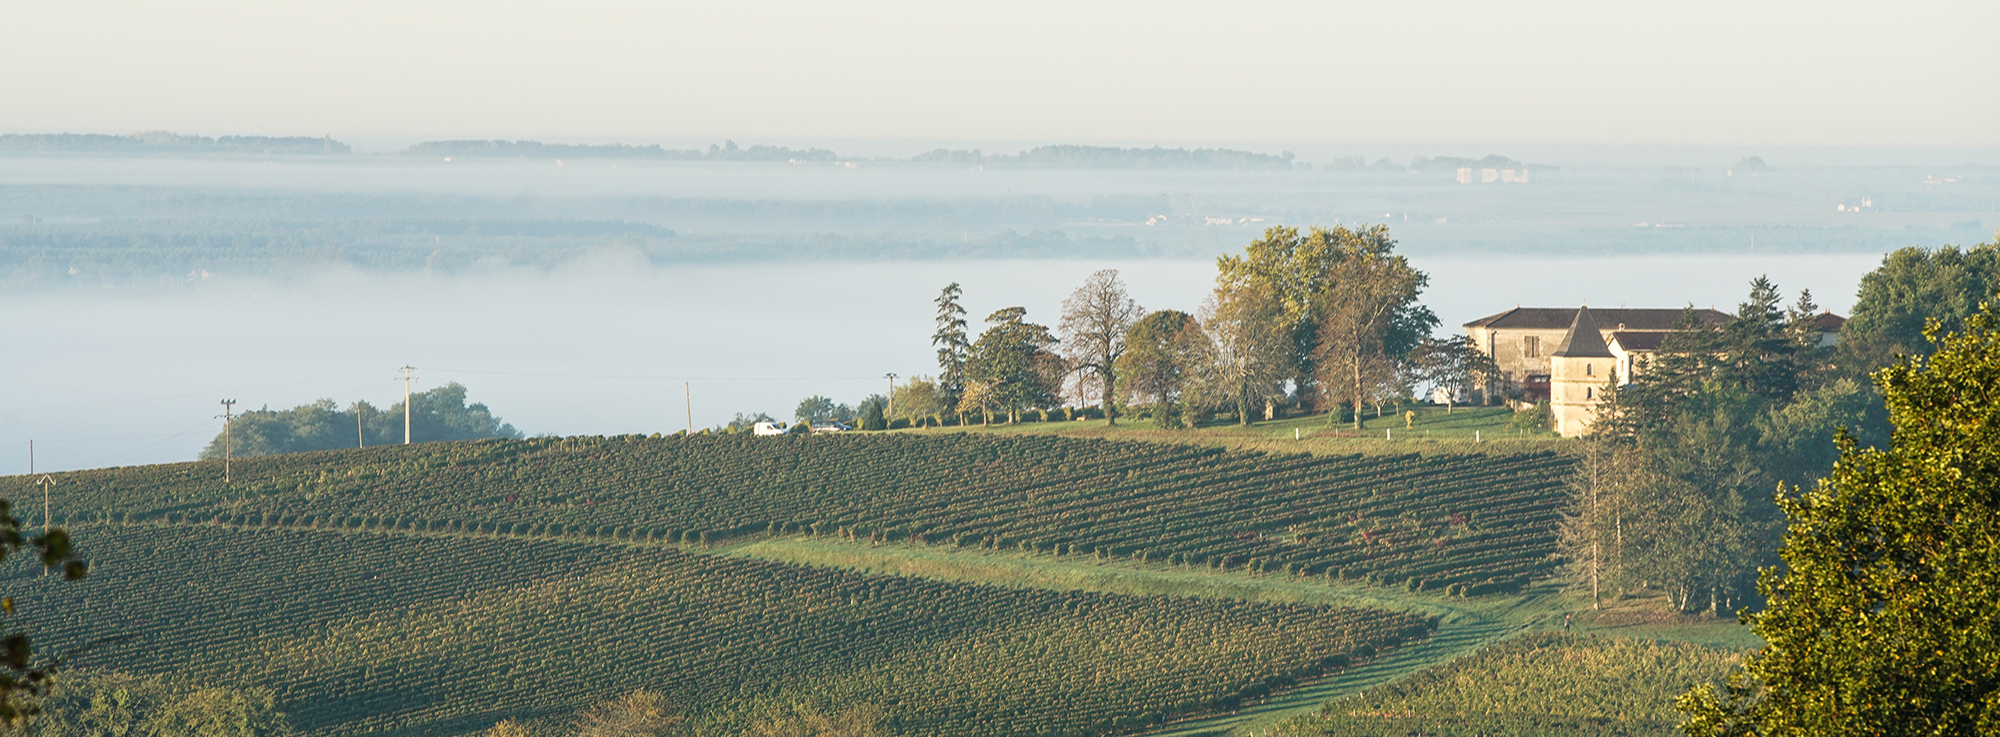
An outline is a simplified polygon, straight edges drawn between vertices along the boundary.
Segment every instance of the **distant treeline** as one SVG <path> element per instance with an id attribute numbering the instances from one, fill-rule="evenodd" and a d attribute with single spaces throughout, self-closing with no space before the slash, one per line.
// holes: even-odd
<path id="1" fill-rule="evenodd" d="M 0 151 L 82 152 L 87 153 L 203 153 L 246 154 L 351 154 L 351 146 L 327 137 L 222 136 L 218 138 L 182 135 L 158 131 L 123 135 L 83 134 L 16 134 L 0 135 Z"/>
<path id="2" fill-rule="evenodd" d="M 225 434 L 220 432 L 201 452 L 201 459 L 221 459 L 227 454 L 238 458 L 275 454 L 396 444 L 405 441 L 405 406 L 401 401 L 384 410 L 360 400 L 343 409 L 329 398 L 286 410 L 256 409 L 239 414 Z M 493 438 L 523 438 L 523 434 L 494 415 L 484 403 L 466 404 L 467 389 L 455 381 L 447 385 L 411 395 L 407 429 L 410 442 L 431 442 Z"/>
<path id="3" fill-rule="evenodd" d="M 720 145 L 710 145 L 707 150 L 690 149 L 682 150 L 664 148 L 658 145 L 598 144 L 554 144 L 523 140 L 448 140 L 424 142 L 411 147 L 403 153 L 416 156 L 555 159 L 566 158 L 576 159 L 591 158 L 673 160 L 678 161 L 803 162 L 830 162 L 839 159 L 834 152 L 823 149 L 795 149 L 779 146 L 756 145 L 742 149 L 732 140 Z"/>
<path id="4" fill-rule="evenodd" d="M 875 158 L 872 163 L 1052 169 L 1284 170 L 1314 168 L 1289 152 L 1269 154 L 1222 148 L 1132 148 L 1074 145 L 1045 145 L 1014 154 L 989 154 L 977 149 L 938 149 L 905 159 Z M 850 160 L 828 149 L 761 145 L 740 147 L 733 140 L 700 149 L 671 149 L 660 145 L 547 143 L 530 140 L 442 140 L 418 143 L 402 151 L 403 155 L 448 158 L 586 159 L 743 162 L 828 163 Z M 238 154 L 351 154 L 351 146 L 327 137 L 224 136 L 216 138 L 160 132 L 146 132 L 127 135 L 79 134 L 0 134 L 0 151 L 111 153 Z M 1441 157 L 1416 159 L 1407 168 L 1419 170 L 1453 169 L 1461 167 L 1522 168 L 1522 163 L 1498 155 L 1479 159 Z M 1343 157 L 1318 167 L 1333 170 L 1383 169 L 1402 170 L 1407 167 L 1382 159 L 1371 165 L 1362 157 Z"/>
<path id="5" fill-rule="evenodd" d="M 424 272 L 446 274 L 512 269 L 544 271 L 605 256 L 655 265 L 806 259 L 1125 258 L 1191 257 L 1207 253 L 1195 246 L 1141 242 L 1126 236 L 1076 236 L 1053 230 L 1008 231 L 965 238 L 908 234 L 856 234 L 824 233 L 686 236 L 658 226 L 621 221 L 557 220 L 394 220 L 309 223 L 242 221 L 127 221 L 89 224 L 41 224 L 0 227 L 0 289 L 194 289 L 213 279 L 312 277 L 340 267 L 366 273 Z"/>
<path id="6" fill-rule="evenodd" d="M 969 165 L 999 167 L 1061 169 L 1159 169 L 1282 170 L 1295 168 L 1295 155 L 1287 151 L 1277 155 L 1262 154 L 1230 149 L 1128 148 L 1070 145 L 1049 145 L 1035 148 L 1014 155 L 986 154 L 977 149 L 967 150 L 938 149 L 912 157 L 910 163 Z"/>

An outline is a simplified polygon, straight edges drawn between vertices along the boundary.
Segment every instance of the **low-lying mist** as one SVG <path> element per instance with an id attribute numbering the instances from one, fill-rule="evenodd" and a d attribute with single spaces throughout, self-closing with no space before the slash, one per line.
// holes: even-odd
<path id="1" fill-rule="evenodd" d="M 740 412 L 765 412 L 787 419 L 800 399 L 817 393 L 851 404 L 889 387 L 885 374 L 934 374 L 932 299 L 946 283 L 960 282 L 975 332 L 982 317 L 1001 306 L 1024 305 L 1031 320 L 1054 326 L 1061 300 L 1097 268 L 1118 268 L 1134 297 L 1149 309 L 1198 310 L 1214 275 L 1212 260 L 1011 260 L 734 263 L 661 267 L 635 253 L 612 251 L 545 269 L 489 269 L 475 274 L 371 273 L 339 268 L 293 278 L 210 277 L 199 289 L 179 291 L 12 291 L 0 295 L 0 340 L 9 346 L 0 367 L 12 380 L 0 387 L 0 473 L 26 473 L 31 438 L 39 471 L 190 460 L 221 428 L 219 399 L 236 399 L 238 409 L 285 408 L 322 398 L 387 407 L 402 398 L 397 366 L 414 365 L 418 391 L 456 380 L 497 415 L 528 434 L 668 433 L 688 427 L 714 427 Z M 1678 255 L 1577 258 L 1436 255 L 1412 258 L 1432 279 L 1424 298 L 1452 333 L 1463 322 L 1521 305 L 1735 306 L 1753 276 L 1768 274 L 1789 292 L 1810 287 L 1821 305 L 1844 312 L 1861 275 L 1879 263 L 1879 254 L 1763 256 Z"/>

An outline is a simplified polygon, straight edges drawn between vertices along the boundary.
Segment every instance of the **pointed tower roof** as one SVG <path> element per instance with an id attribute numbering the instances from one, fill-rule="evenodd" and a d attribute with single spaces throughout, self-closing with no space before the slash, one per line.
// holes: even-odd
<path id="1" fill-rule="evenodd" d="M 1596 357 L 1609 358 L 1613 357 L 1603 339 L 1600 331 L 1588 308 L 1584 306 L 1579 309 L 1567 333 L 1551 356 L 1562 357 Z"/>

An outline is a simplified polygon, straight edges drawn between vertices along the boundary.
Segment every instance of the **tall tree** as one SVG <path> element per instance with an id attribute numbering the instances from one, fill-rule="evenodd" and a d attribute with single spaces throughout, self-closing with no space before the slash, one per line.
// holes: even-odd
<path id="1" fill-rule="evenodd" d="M 1201 367 L 1197 396 L 1205 406 L 1232 408 L 1237 415 L 1239 424 L 1251 425 L 1254 408 L 1261 404 L 1268 410 L 1271 404 L 1284 396 L 1284 384 L 1297 367 L 1283 305 L 1273 292 L 1253 286 L 1232 286 L 1222 283 L 1204 306 L 1202 323 L 1210 338 L 1196 346 L 1210 352 L 1196 363 Z"/>
<path id="2" fill-rule="evenodd" d="M 1200 370 L 1199 361 L 1213 353 L 1208 338 L 1195 318 L 1179 311 L 1162 310 L 1148 314 L 1133 325 L 1125 337 L 1126 351 L 1118 361 L 1122 386 L 1130 397 L 1152 403 L 1155 420 L 1163 427 L 1190 426 L 1181 410 L 1181 399 Z"/>
<path id="3" fill-rule="evenodd" d="M 1025 321 L 1026 309 L 1019 307 L 1006 307 L 986 317 L 988 327 L 972 345 L 965 363 L 967 395 L 978 394 L 978 402 L 969 407 L 961 400 L 960 413 L 994 406 L 1006 410 L 1010 420 L 1018 422 L 1021 409 L 1052 406 L 1059 403 L 1059 385 L 1065 370 L 1062 359 L 1052 351 L 1057 341 L 1047 327 Z"/>
<path id="4" fill-rule="evenodd" d="M 1337 271 L 1356 254 L 1391 255 L 1395 245 L 1385 224 L 1358 228 L 1339 226 L 1328 228 L 1314 227 L 1302 235 L 1296 228 L 1278 227 L 1267 229 L 1263 238 L 1250 244 L 1240 256 L 1225 256 L 1218 259 L 1218 290 L 1257 289 L 1266 291 L 1276 300 L 1281 330 L 1286 336 L 1287 354 L 1292 364 L 1289 376 L 1301 405 L 1315 395 L 1315 382 L 1326 374 L 1318 365 L 1323 328 L 1331 302 L 1329 293 L 1338 287 Z M 1420 327 L 1412 332 L 1406 330 L 1390 336 L 1395 348 L 1406 352 L 1435 325 L 1435 317 L 1423 325 L 1428 312 L 1412 301 L 1393 322 L 1404 328 Z"/>
<path id="5" fill-rule="evenodd" d="M 1781 486 L 1779 502 L 1789 523 L 1782 552 L 1785 567 L 1765 569 L 1759 583 L 1768 608 L 1743 617 L 1767 644 L 1721 692 L 1701 687 L 1680 700 L 1690 719 L 1682 727 L 1689 735 L 1960 735 L 2000 733 L 2000 536 L 2000 325 L 2000 305 L 1990 301 L 1948 337 L 1936 326 L 1927 332 L 1937 351 L 1927 358 L 1909 355 L 1876 374 L 1894 430 L 1888 449 L 1864 449 L 1848 437 L 1832 474 L 1809 489 Z"/>
<path id="6" fill-rule="evenodd" d="M 1326 272 L 1314 357 L 1322 383 L 1331 391 L 1337 386 L 1353 406 L 1354 426 L 1360 428 L 1362 403 L 1382 394 L 1383 385 L 1398 376 L 1401 362 L 1438 323 L 1434 314 L 1416 301 L 1429 277 L 1410 266 L 1405 258 L 1392 252 L 1394 244 L 1383 230 L 1380 238 L 1359 238 L 1342 240 L 1334 251 L 1340 256 Z"/>
<path id="7" fill-rule="evenodd" d="M 1600 608 L 1604 588 L 1623 589 L 1623 522 L 1630 497 L 1628 491 L 1636 470 L 1630 448 L 1597 436 L 1584 439 L 1577 457 L 1576 473 L 1569 480 L 1570 503 L 1561 519 L 1559 541 L 1572 580 L 1590 590 L 1593 609 Z"/>
<path id="8" fill-rule="evenodd" d="M 965 367 L 970 346 L 967 330 L 966 312 L 959 302 L 963 292 L 958 283 L 954 282 L 943 289 L 934 302 L 937 307 L 934 332 L 931 341 L 935 348 L 940 368 L 937 384 L 947 405 L 957 405 L 965 386 Z"/>
<path id="9" fill-rule="evenodd" d="M 1119 393 L 1119 361 L 1128 349 L 1127 333 L 1145 312 L 1128 294 L 1115 269 L 1095 271 L 1065 302 L 1059 325 L 1070 366 L 1077 372 L 1089 374 L 1095 379 L 1107 424 L 1115 426 Z"/>
<path id="10" fill-rule="evenodd" d="M 926 376 L 916 376 L 905 380 L 894 388 L 888 407 L 892 415 L 889 420 L 902 419 L 915 424 L 927 422 L 935 415 L 948 411 L 951 407 L 937 382 Z"/>

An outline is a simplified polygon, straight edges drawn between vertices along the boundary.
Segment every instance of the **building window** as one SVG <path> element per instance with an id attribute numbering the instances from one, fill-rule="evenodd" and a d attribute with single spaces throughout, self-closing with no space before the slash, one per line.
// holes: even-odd
<path id="1" fill-rule="evenodd" d="M 1590 400 L 1594 398 L 1593 387 L 1586 387 L 1586 400 Z"/>
<path id="2" fill-rule="evenodd" d="M 1594 364 L 1586 361 L 1586 375 L 1589 376 L 1594 375 L 1593 370 Z"/>
<path id="3" fill-rule="evenodd" d="M 1541 356 L 1540 344 L 1539 337 L 1533 336 L 1525 336 L 1523 339 L 1523 351 L 1524 357 L 1531 358 L 1537 358 Z"/>

